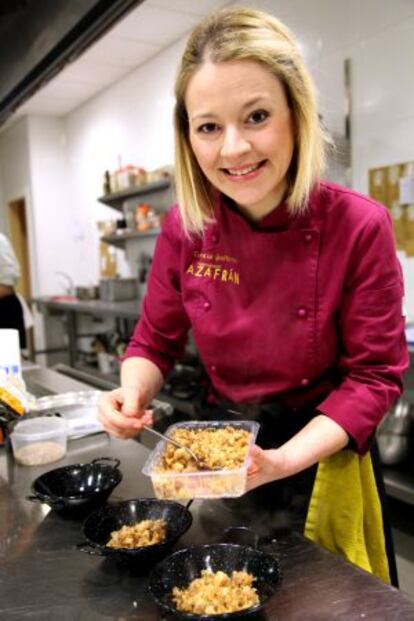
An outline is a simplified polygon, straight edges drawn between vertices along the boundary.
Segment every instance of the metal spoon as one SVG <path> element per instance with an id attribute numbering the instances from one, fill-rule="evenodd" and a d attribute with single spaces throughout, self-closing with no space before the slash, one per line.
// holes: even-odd
<path id="1" fill-rule="evenodd" d="M 188 453 L 197 464 L 198 468 L 201 470 L 215 470 L 211 467 L 196 455 L 191 449 L 179 442 L 157 431 L 151 427 L 144 425 L 143 428 L 175 446 L 184 450 Z"/>
<path id="2" fill-rule="evenodd" d="M 240 416 L 241 414 L 242 413 L 235 410 L 231 409 L 226 408 L 228 409 L 226 409 L 228 413 L 235 414 L 235 415 Z"/>
<path id="3" fill-rule="evenodd" d="M 159 437 L 165 441 L 170 443 L 182 449 L 188 453 L 196 463 L 200 470 L 215 470 L 212 468 L 195 454 L 191 449 L 179 442 L 157 431 L 153 428 L 144 424 L 142 428 Z M 115 410 L 116 414 L 120 414 L 118 410 Z"/>

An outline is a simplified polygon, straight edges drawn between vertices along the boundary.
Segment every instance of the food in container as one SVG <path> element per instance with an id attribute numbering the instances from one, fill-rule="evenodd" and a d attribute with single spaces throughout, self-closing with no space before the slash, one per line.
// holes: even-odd
<path id="1" fill-rule="evenodd" d="M 219 543 L 210 545 L 194 546 L 178 550 L 163 560 L 150 572 L 148 586 L 149 592 L 166 617 L 190 619 L 194 621 L 202 621 L 207 618 L 224 620 L 246 618 L 257 614 L 267 601 L 276 593 L 281 581 L 281 573 L 278 561 L 275 556 L 254 548 L 250 545 L 239 545 L 227 543 Z M 231 611 L 220 613 L 212 610 L 219 602 L 219 596 L 213 597 L 212 607 L 207 614 L 199 612 L 184 612 L 178 608 L 179 603 L 172 598 L 174 589 L 182 591 L 188 588 L 195 578 L 202 576 L 205 571 L 217 575 L 220 583 L 228 580 L 222 575 L 232 576 L 234 572 L 246 574 L 255 578 L 253 585 L 257 593 L 258 601 L 248 600 L 243 597 L 243 602 L 247 607 L 237 611 L 237 606 L 231 606 Z M 208 603 L 201 592 L 202 597 L 197 601 L 196 608 L 200 604 L 201 610 Z M 227 598 L 227 604 L 233 603 L 233 593 Z"/>
<path id="2" fill-rule="evenodd" d="M 41 465 L 57 461 L 65 456 L 67 447 L 67 424 L 64 419 L 57 417 L 50 417 L 46 416 L 29 419 L 22 421 L 16 424 L 12 433 L 10 436 L 15 460 L 21 464 L 29 466 Z"/>
<path id="3" fill-rule="evenodd" d="M 174 471 L 182 471 L 232 469 L 237 468 L 243 465 L 248 449 L 250 434 L 247 430 L 228 425 L 221 428 L 210 427 L 190 429 L 186 428 L 177 428 L 171 436 L 171 443 L 167 442 L 159 464 L 156 470 L 165 472 Z"/>
<path id="4" fill-rule="evenodd" d="M 204 615 L 226 614 L 240 611 L 258 605 L 260 602 L 257 590 L 252 584 L 257 580 L 253 575 L 243 571 L 233 571 L 230 575 L 222 571 L 213 572 L 209 569 L 201 570 L 201 576 L 192 580 L 189 585 L 183 588 L 173 587 L 172 592 L 172 599 L 178 610 L 183 612 Z"/>
<path id="5" fill-rule="evenodd" d="M 130 566 L 136 570 L 147 574 L 149 565 L 155 563 L 167 555 L 179 539 L 190 527 L 192 523 L 192 517 L 190 511 L 182 504 L 172 501 L 140 498 L 124 501 L 102 507 L 88 516 L 83 527 L 83 531 L 86 541 L 78 545 L 78 549 L 92 555 L 106 556 L 122 565 Z M 125 526 L 131 526 L 143 520 L 163 520 L 167 526 L 164 540 L 150 545 L 144 545 L 137 547 L 112 547 L 108 545 L 113 531 L 118 530 Z"/>
<path id="6" fill-rule="evenodd" d="M 180 451 L 165 441 L 159 442 L 149 457 L 143 469 L 143 473 L 151 478 L 155 493 L 158 498 L 182 499 L 195 498 L 237 497 L 245 493 L 246 487 L 250 448 L 255 442 L 259 428 L 259 423 L 252 421 L 212 421 L 206 422 L 192 421 L 190 422 L 178 423 L 168 428 L 165 435 L 173 437 L 178 432 L 181 440 L 186 440 L 185 432 L 190 436 L 196 437 L 197 432 L 204 433 L 208 430 L 212 436 L 215 432 L 220 435 L 225 430 L 247 433 L 244 455 L 240 459 L 240 450 L 229 442 L 221 444 L 222 460 L 216 455 L 213 440 L 208 445 L 204 455 L 200 455 L 203 459 L 208 458 L 210 451 L 211 469 L 197 470 L 195 465 L 188 461 L 188 456 L 184 450 L 179 461 L 170 460 L 169 456 L 174 455 L 174 451 Z M 239 434 L 233 433 L 236 445 Z M 195 444 L 195 454 L 200 448 Z M 167 470 L 170 462 L 171 469 Z M 222 466 L 217 468 L 221 462 Z"/>

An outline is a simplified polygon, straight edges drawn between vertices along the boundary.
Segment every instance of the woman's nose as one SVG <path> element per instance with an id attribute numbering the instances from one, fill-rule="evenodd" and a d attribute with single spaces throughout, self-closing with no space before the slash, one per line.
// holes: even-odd
<path id="1" fill-rule="evenodd" d="M 250 150 L 250 143 L 246 139 L 242 132 L 234 128 L 230 128 L 225 131 L 221 148 L 221 156 L 224 158 L 237 157 L 246 153 Z"/>

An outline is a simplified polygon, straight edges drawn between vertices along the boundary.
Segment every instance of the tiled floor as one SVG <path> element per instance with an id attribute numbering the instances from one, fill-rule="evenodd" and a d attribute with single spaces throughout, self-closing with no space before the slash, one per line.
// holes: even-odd
<path id="1" fill-rule="evenodd" d="M 405 503 L 396 500 L 390 499 L 389 504 L 390 516 L 393 529 L 394 542 L 397 560 L 397 565 L 400 585 L 400 589 L 410 596 L 414 601 L 414 507 Z"/>

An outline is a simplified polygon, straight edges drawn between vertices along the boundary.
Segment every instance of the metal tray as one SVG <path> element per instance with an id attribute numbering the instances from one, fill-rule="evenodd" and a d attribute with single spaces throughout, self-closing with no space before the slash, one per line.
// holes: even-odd
<path id="1" fill-rule="evenodd" d="M 42 397 L 38 399 L 33 407 L 32 412 L 37 413 L 56 415 L 60 415 L 67 420 L 69 428 L 69 437 L 71 438 L 83 436 L 104 431 L 102 424 L 97 419 L 97 407 L 101 391 L 77 391 Z"/>

